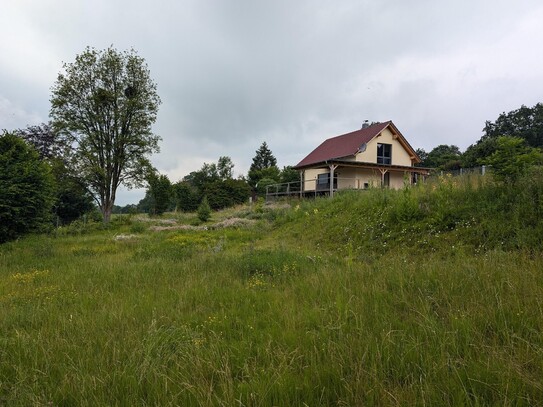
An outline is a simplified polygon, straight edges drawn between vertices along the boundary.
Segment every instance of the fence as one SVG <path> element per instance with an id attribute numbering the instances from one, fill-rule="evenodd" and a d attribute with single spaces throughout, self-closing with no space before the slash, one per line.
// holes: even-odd
<path id="1" fill-rule="evenodd" d="M 483 165 L 483 166 L 474 167 L 470 168 L 461 168 L 453 170 L 431 170 L 430 177 L 435 176 L 441 176 L 446 175 L 459 176 L 467 174 L 478 174 L 485 175 L 491 167 Z"/>
<path id="2" fill-rule="evenodd" d="M 330 182 L 328 178 L 325 183 L 314 178 L 314 180 L 307 180 L 303 182 L 299 181 L 284 183 L 273 184 L 266 186 L 266 201 L 276 199 L 283 197 L 296 197 L 325 195 L 330 192 Z M 462 168 L 454 170 L 431 170 L 429 177 L 434 177 L 446 175 L 459 176 L 469 174 L 478 174 L 485 175 L 491 166 L 478 166 L 480 167 Z M 338 190 L 338 184 L 341 184 L 341 190 L 366 190 L 371 186 L 366 183 L 361 184 L 359 179 L 355 178 L 335 177 L 333 187 L 334 191 Z"/>

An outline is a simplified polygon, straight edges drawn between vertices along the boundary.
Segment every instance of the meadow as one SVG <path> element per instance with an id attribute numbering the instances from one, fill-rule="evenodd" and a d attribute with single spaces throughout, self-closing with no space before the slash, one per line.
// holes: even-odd
<path id="1" fill-rule="evenodd" d="M 161 219 L 142 216 L 117 216 L 108 227 L 90 222 L 79 222 L 46 235 L 32 236 L 0 246 L 0 405 L 71 406 L 310 406 L 417 405 L 524 406 L 543 405 L 543 174 L 536 172 L 514 186 L 494 183 L 490 177 L 443 178 L 400 191 L 376 190 L 340 193 L 332 200 L 325 198 L 268 205 L 257 204 L 214 213 L 211 221 L 201 225 L 194 214 L 166 214 Z"/>

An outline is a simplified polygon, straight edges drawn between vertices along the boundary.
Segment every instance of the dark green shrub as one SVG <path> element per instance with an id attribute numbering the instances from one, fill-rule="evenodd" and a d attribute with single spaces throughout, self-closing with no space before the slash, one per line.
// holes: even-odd
<path id="1" fill-rule="evenodd" d="M 198 219 L 202 221 L 203 222 L 205 222 L 209 220 L 211 216 L 211 208 L 209 204 L 206 196 L 205 195 L 203 199 L 197 210 Z"/>
<path id="2" fill-rule="evenodd" d="M 49 224 L 54 196 L 54 182 L 48 165 L 39 159 L 38 153 L 17 136 L 5 132 L 0 138 L 0 243 L 17 238 L 25 233 L 42 230 Z"/>

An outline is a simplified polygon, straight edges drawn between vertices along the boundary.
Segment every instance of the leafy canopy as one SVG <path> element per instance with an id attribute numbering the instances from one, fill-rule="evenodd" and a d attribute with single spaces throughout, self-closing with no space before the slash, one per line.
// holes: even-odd
<path id="1" fill-rule="evenodd" d="M 280 171 L 277 165 L 277 160 L 269 148 L 266 142 L 263 142 L 253 158 L 248 174 L 248 183 L 255 189 L 260 180 L 266 178 L 274 180 L 275 182 L 279 182 L 280 176 Z"/>
<path id="2" fill-rule="evenodd" d="M 82 54 L 78 55 L 73 63 L 66 63 L 52 88 L 51 113 L 54 128 L 61 135 L 70 138 L 76 146 L 75 157 L 75 169 L 84 179 L 104 215 L 104 221 L 108 222 L 113 207 L 117 188 L 122 184 L 129 188 L 142 186 L 149 164 L 147 156 L 154 152 L 158 152 L 159 137 L 152 133 L 151 128 L 156 119 L 160 99 L 145 62 L 134 50 L 120 52 L 112 48 L 101 51 L 88 47 Z"/>
<path id="3" fill-rule="evenodd" d="M 0 243 L 16 238 L 26 233 L 39 230 L 47 225 L 50 219 L 51 209 L 53 202 L 53 180 L 48 165 L 39 159 L 38 153 L 17 136 L 9 133 L 5 133 L 0 136 Z"/>
<path id="4" fill-rule="evenodd" d="M 537 103 L 534 107 L 528 107 L 523 105 L 518 109 L 505 113 L 500 114 L 498 118 L 495 122 L 487 121 L 485 124 L 483 139 L 490 138 L 496 139 L 501 136 L 519 137 L 525 140 L 528 146 L 535 147 L 543 147 L 543 103 Z"/>
<path id="5" fill-rule="evenodd" d="M 496 139 L 496 151 L 486 159 L 485 163 L 492 166 L 492 171 L 498 179 L 507 182 L 513 182 L 519 179 L 532 166 L 543 163 L 543 156 L 541 150 L 527 146 L 525 140 L 519 137 L 511 137 L 503 136 Z"/>

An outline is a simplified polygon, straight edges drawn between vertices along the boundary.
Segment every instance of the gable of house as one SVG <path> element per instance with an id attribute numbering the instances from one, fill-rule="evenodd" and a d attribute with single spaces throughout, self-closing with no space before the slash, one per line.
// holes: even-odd
<path id="1" fill-rule="evenodd" d="M 350 133 L 327 139 L 294 167 L 299 169 L 321 164 L 333 160 L 349 161 L 402 166 L 412 166 L 421 160 L 391 120 L 383 123 L 377 123 L 368 127 Z"/>

